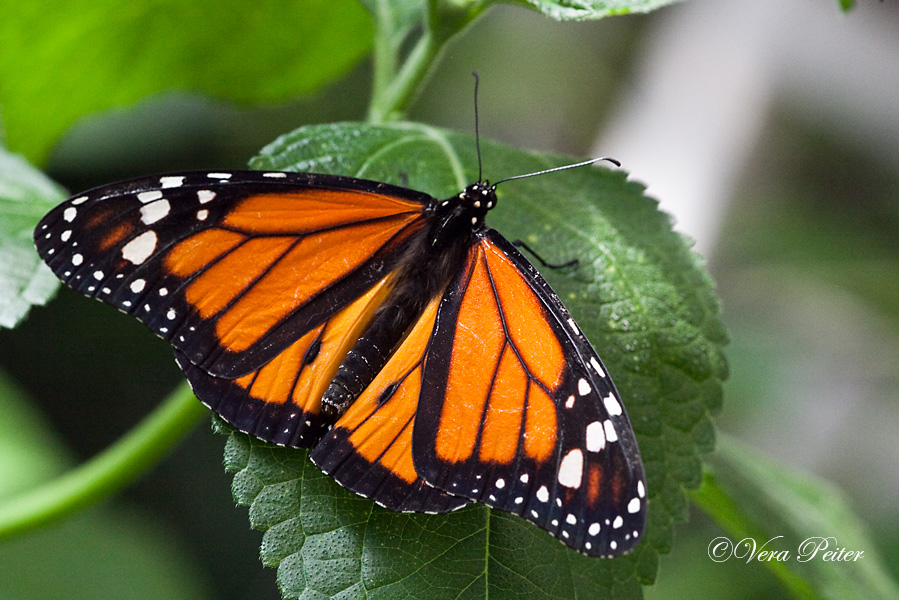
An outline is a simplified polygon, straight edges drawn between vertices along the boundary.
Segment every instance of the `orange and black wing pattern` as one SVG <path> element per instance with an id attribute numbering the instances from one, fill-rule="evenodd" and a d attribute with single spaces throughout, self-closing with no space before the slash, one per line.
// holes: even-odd
<path id="1" fill-rule="evenodd" d="M 418 476 L 413 460 L 412 441 L 417 407 L 422 390 L 422 374 L 426 351 L 433 330 L 439 299 L 435 298 L 429 304 L 406 338 L 372 382 L 312 451 L 310 457 L 320 468 L 348 489 L 395 511 L 441 513 L 456 509 L 470 502 L 464 497 L 446 494 L 428 484 Z"/>
<path id="2" fill-rule="evenodd" d="M 440 303 L 426 357 L 412 440 L 412 454 L 416 473 L 429 484 L 441 490 L 523 516 L 577 550 L 593 556 L 617 555 L 634 547 L 644 529 L 647 499 L 644 475 L 634 435 L 617 392 L 599 358 L 553 291 L 527 260 L 495 230 L 487 230 L 472 250 L 465 269 L 451 282 Z"/>
<path id="3" fill-rule="evenodd" d="M 365 326 L 391 286 L 389 274 L 409 238 L 422 228 L 422 211 L 430 196 L 384 184 L 334 176 L 276 172 L 233 171 L 185 173 L 146 178 L 95 188 L 68 200 L 48 213 L 34 230 L 37 251 L 58 277 L 75 289 L 136 317 L 173 345 L 179 362 L 200 399 L 240 429 L 280 444 L 291 438 L 298 445 L 311 445 L 322 434 L 317 393 L 336 368 L 347 345 Z M 261 435 L 277 424 L 279 435 Z"/>
<path id="4" fill-rule="evenodd" d="M 235 378 L 267 362 L 334 312 L 364 294 L 389 271 L 404 242 L 421 224 L 421 213 L 428 196 L 386 185 L 335 176 L 238 171 L 226 173 L 191 173 L 142 179 L 93 189 L 58 206 L 39 223 L 35 235 L 38 252 L 55 273 L 69 286 L 137 317 L 211 375 Z"/>
<path id="5" fill-rule="evenodd" d="M 311 448 L 310 459 L 344 486 L 392 510 L 441 513 L 475 501 L 525 517 L 576 550 L 592 556 L 614 556 L 629 551 L 642 536 L 648 503 L 643 468 L 624 405 L 598 356 L 549 285 L 511 243 L 484 224 L 484 215 L 496 205 L 495 187 L 480 181 L 447 200 L 381 183 L 331 175 L 236 171 L 185 173 L 146 178 L 96 188 L 68 200 L 45 216 L 35 229 L 36 250 L 53 271 L 71 287 L 136 317 L 173 345 L 177 361 L 198 398 L 236 428 L 273 444 Z"/>
<path id="6" fill-rule="evenodd" d="M 322 437 L 330 424 L 322 415 L 321 400 L 345 355 L 365 329 L 391 289 L 390 281 L 386 277 L 363 295 L 301 336 L 274 358 L 256 370 L 235 379 L 216 377 L 190 362 L 186 355 L 176 349 L 176 361 L 185 373 L 196 396 L 234 427 L 268 442 L 289 447 L 311 447 Z"/>

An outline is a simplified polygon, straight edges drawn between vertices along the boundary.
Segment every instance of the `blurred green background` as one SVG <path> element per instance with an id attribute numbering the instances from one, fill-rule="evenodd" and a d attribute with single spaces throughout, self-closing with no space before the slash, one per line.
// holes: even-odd
<path id="1" fill-rule="evenodd" d="M 728 351 L 731 370 L 719 429 L 783 462 L 832 480 L 842 488 L 886 557 L 899 555 L 899 473 L 895 443 L 899 412 L 899 53 L 899 3 L 863 2 L 850 14 L 841 14 L 834 3 L 716 2 L 699 0 L 652 13 L 591 23 L 556 23 L 519 7 L 496 7 L 450 45 L 411 114 L 413 119 L 466 131 L 473 129 L 471 70 L 481 72 L 481 135 L 523 147 L 585 155 L 612 155 L 675 215 L 680 230 L 694 238 L 717 280 L 732 341 Z M 229 478 L 220 467 L 223 439 L 201 427 L 167 459 L 120 496 L 69 521 L 0 545 L 0 598 L 278 598 L 274 572 L 258 563 L 259 534 L 248 529 L 245 510 L 232 507 Z M 33 309 L 19 329 L 0 331 L 0 364 L 22 398 L 0 415 L 0 447 L 40 447 L 0 467 L 16 471 L 21 490 L 101 451 L 153 409 L 182 379 L 167 345 L 131 319 L 63 288 L 48 306 Z M 294 103 L 251 109 L 187 94 L 166 94 L 79 122 L 54 150 L 47 167 L 50 176 L 73 192 L 117 179 L 169 170 L 240 167 L 264 144 L 301 124 L 364 118 L 371 81 L 370 68 L 364 61 L 337 83 Z M 711 562 L 705 548 L 721 531 L 695 510 L 690 523 L 680 527 L 672 553 L 662 559 L 658 584 L 646 592 L 649 598 L 778 598 L 785 594 L 761 565 Z M 484 173 L 493 180 L 513 174 L 492 172 L 488 162 Z"/>

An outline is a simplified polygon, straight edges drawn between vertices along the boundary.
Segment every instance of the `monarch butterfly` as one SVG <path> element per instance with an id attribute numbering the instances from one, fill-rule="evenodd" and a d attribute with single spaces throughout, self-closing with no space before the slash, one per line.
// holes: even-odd
<path id="1" fill-rule="evenodd" d="M 110 184 L 76 195 L 49 212 L 35 228 L 35 244 L 41 257 L 68 286 L 132 315 L 169 342 L 196 396 L 235 428 L 272 444 L 311 448 L 310 459 L 343 486 L 394 511 L 443 513 L 475 501 L 523 516 L 578 551 L 593 556 L 615 556 L 633 549 L 644 530 L 647 502 L 645 479 L 637 444 L 618 392 L 596 353 L 550 286 L 514 245 L 484 223 L 486 213 L 497 205 L 496 186 L 480 180 L 448 200 L 384 183 L 334 175 L 283 172 L 231 171 L 175 173 Z"/>

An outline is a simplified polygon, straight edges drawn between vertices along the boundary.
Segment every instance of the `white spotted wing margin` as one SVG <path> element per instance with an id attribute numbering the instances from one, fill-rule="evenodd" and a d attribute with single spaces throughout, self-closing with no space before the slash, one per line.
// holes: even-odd
<path id="1" fill-rule="evenodd" d="M 424 368 L 422 389 L 413 436 L 413 457 L 417 474 L 429 484 L 448 493 L 465 497 L 521 516 L 549 532 L 566 545 L 589 556 L 612 557 L 629 552 L 643 538 L 648 500 L 644 473 L 637 444 L 622 401 L 599 357 L 547 282 L 514 246 L 493 229 L 480 232 L 475 248 L 513 265 L 527 285 L 528 302 L 535 302 L 564 355 L 564 368 L 555 389 L 547 389 L 554 411 L 555 436 L 544 436 L 552 442 L 551 452 L 539 458 L 529 457 L 527 434 L 535 432 L 528 425 L 528 390 L 521 399 L 520 421 L 510 428 L 517 447 L 500 461 L 485 430 L 493 399 L 486 399 L 480 415 L 476 411 L 466 417 L 479 424 L 473 439 L 459 440 L 459 445 L 473 449 L 450 459 L 438 449 L 439 428 L 449 425 L 444 413 L 451 368 L 455 370 L 452 354 L 460 321 L 465 324 L 469 317 L 459 313 L 490 302 L 485 297 L 472 304 L 462 300 L 475 267 L 470 264 L 451 281 L 440 305 Z M 503 312 L 501 327 L 507 340 L 506 345 L 526 365 L 521 349 L 515 347 L 515 332 L 507 330 L 507 312 Z M 535 373 L 526 373 L 531 385 L 539 378 Z M 488 394 L 510 394 L 494 387 Z M 494 383 L 501 378 L 496 371 L 492 375 Z"/>
<path id="2" fill-rule="evenodd" d="M 226 172 L 189 172 L 146 177 L 98 187 L 74 196 L 48 213 L 37 225 L 34 236 L 37 253 L 63 282 L 83 294 L 113 306 L 139 319 L 159 336 L 168 341 L 191 362 L 213 375 L 233 379 L 260 367 L 333 312 L 363 294 L 391 268 L 399 250 L 384 247 L 356 268 L 353 272 L 288 315 L 249 348 L 237 352 L 225 351 L 221 344 L 215 315 L 205 315 L 185 297 L 192 281 L 237 250 L 271 234 L 241 232 L 241 241 L 222 250 L 220 255 L 188 275 L 173 274 L 165 259 L 174 248 L 184 248 L 183 242 L 211 232 L 235 232 L 224 223 L 237 204 L 255 195 L 277 195 L 313 189 L 345 192 L 362 203 L 366 194 L 375 193 L 400 199 L 422 209 L 430 196 L 386 184 L 332 175 L 234 170 Z M 227 306 L 233 305 L 251 287 L 234 274 L 234 281 L 222 280 L 222 285 L 245 286 Z M 216 241 L 211 237 L 196 244 L 209 254 Z"/>

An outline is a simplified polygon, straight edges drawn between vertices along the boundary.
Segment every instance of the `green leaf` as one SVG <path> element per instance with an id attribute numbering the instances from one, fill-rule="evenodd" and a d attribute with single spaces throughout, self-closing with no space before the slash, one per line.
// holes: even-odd
<path id="1" fill-rule="evenodd" d="M 727 437 L 723 436 L 701 489 L 693 494 L 693 499 L 729 533 L 730 544 L 722 539 L 718 559 L 751 561 L 750 556 L 740 554 L 754 545 L 759 550 L 767 541 L 766 549 L 790 552 L 789 559 L 762 561 L 796 597 L 832 599 L 886 599 L 899 597 L 899 587 L 888 575 L 881 557 L 861 520 L 855 515 L 842 492 L 828 482 L 786 467 Z M 828 560 L 824 553 L 841 549 L 864 552 L 860 557 L 843 561 Z"/>
<path id="2" fill-rule="evenodd" d="M 504 0 L 508 2 L 523 5 L 538 11 L 558 21 L 598 19 L 610 16 L 637 13 L 645 13 L 674 3 L 679 0 L 580 0 L 576 2 L 569 0 Z"/>
<path id="3" fill-rule="evenodd" d="M 41 163 L 55 140 L 80 116 L 127 104 L 166 90 L 195 91 L 244 103 L 281 101 L 309 93 L 346 72 L 370 47 L 372 36 L 370 20 L 360 5 L 352 0 L 305 0 L 301 2 L 245 2 L 238 0 L 161 0 L 154 2 L 70 0 L 41 0 L 5 4 L 0 25 L 0 92 L 10 147 Z"/>
<path id="4" fill-rule="evenodd" d="M 226 467 L 235 474 L 233 489 L 237 503 L 249 506 L 252 526 L 263 531 L 262 562 L 278 569 L 278 582 L 285 597 L 454 598 L 640 598 L 642 585 L 654 581 L 659 554 L 671 548 L 674 523 L 687 519 L 685 487 L 700 485 L 699 454 L 712 449 L 715 435 L 709 414 L 718 408 L 726 368 L 721 352 L 725 337 L 711 283 L 683 238 L 671 232 L 670 221 L 626 174 L 593 167 L 505 183 L 499 190 L 499 206 L 487 219 L 510 239 L 524 239 L 552 263 L 579 258 L 579 268 L 544 273 L 603 357 L 622 394 L 640 444 L 649 484 L 649 522 L 644 541 L 633 554 L 612 560 L 590 559 L 574 552 L 523 519 L 475 505 L 444 516 L 391 513 L 339 487 L 306 459 L 306 452 L 268 446 L 233 431 L 227 444 Z M 447 198 L 478 176 L 474 138 L 417 124 L 401 123 L 378 127 L 352 123 L 305 127 L 278 139 L 253 160 L 252 167 L 336 173 L 401 184 Z M 495 179 L 569 162 L 569 158 L 531 154 L 482 140 L 485 172 Z"/>
<path id="5" fill-rule="evenodd" d="M 20 156 L 11 154 L 0 147 L 0 327 L 12 328 L 25 316 L 31 305 L 42 305 L 54 294 L 59 282 L 38 258 L 33 246 L 33 229 L 38 220 L 51 208 L 67 197 L 66 192 L 47 178 Z"/>

